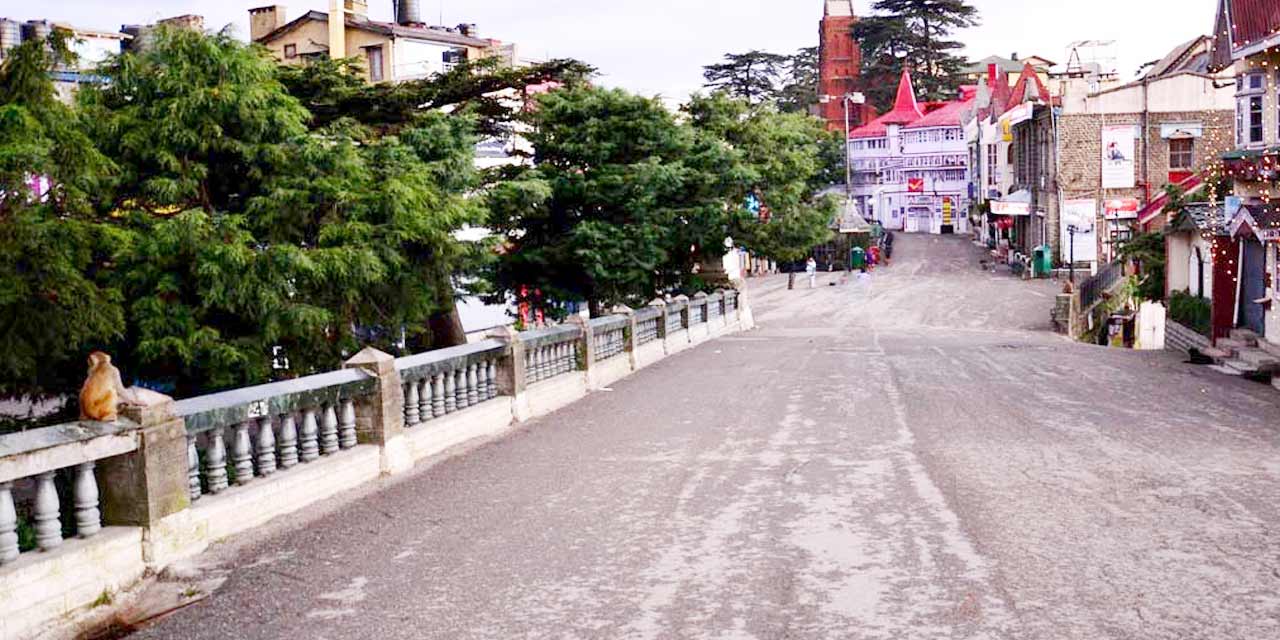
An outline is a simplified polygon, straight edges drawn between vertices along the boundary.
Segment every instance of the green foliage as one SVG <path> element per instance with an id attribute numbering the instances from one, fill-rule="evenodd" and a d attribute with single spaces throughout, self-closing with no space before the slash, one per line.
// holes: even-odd
<path id="1" fill-rule="evenodd" d="M 508 245 L 494 272 L 499 295 L 527 286 L 540 290 L 548 299 L 561 301 L 588 300 L 596 313 L 616 303 L 641 304 L 661 289 L 680 286 L 702 252 L 722 256 L 726 226 L 723 213 L 723 171 L 729 152 L 723 145 L 677 123 L 660 102 L 619 91 L 583 87 L 558 91 L 542 96 L 528 117 L 537 164 L 518 172 L 488 192 L 492 226 Z"/>
<path id="2" fill-rule="evenodd" d="M 694 127 L 708 135 L 722 140 L 735 152 L 739 165 L 728 174 L 730 189 L 727 195 L 734 214 L 730 217 L 732 237 L 747 250 L 779 261 L 793 261 L 808 255 L 814 247 L 827 241 L 831 234 L 829 226 L 835 217 L 836 203 L 828 199 L 814 202 L 811 195 L 830 172 L 829 152 L 831 138 L 818 119 L 795 113 L 781 113 L 769 108 L 755 108 L 722 95 L 696 96 L 686 108 Z M 749 194 L 756 194 L 771 211 L 770 222 L 762 225 L 745 211 L 744 205 Z"/>
<path id="3" fill-rule="evenodd" d="M 1169 301 L 1169 319 L 1194 330 L 1198 333 L 1207 337 L 1212 333 L 1212 306 L 1208 299 L 1180 291 L 1171 293 Z"/>
<path id="4" fill-rule="evenodd" d="M 1135 263 L 1138 273 L 1138 280 L 1134 294 L 1137 298 L 1154 301 L 1163 300 L 1165 295 L 1166 265 L 1165 240 L 1162 232 L 1154 232 L 1137 235 L 1119 246 L 1119 257 Z"/>
<path id="5" fill-rule="evenodd" d="M 783 112 L 806 113 L 818 101 L 819 81 L 819 51 L 817 47 L 801 48 L 790 56 L 754 50 L 739 54 L 726 54 L 722 63 L 704 66 L 704 87 L 713 93 L 722 93 L 754 105 L 770 103 Z"/>
<path id="6" fill-rule="evenodd" d="M 945 100 L 954 98 L 960 82 L 959 73 L 966 63 L 964 58 L 955 54 L 964 45 L 950 38 L 955 30 L 979 25 L 977 10 L 964 0 L 877 0 L 872 8 L 880 14 L 863 18 L 853 26 L 853 36 L 862 46 L 864 84 L 869 102 L 883 110 L 892 105 L 898 78 L 904 68 L 912 70 L 914 86 L 921 98 L 928 100 Z"/>

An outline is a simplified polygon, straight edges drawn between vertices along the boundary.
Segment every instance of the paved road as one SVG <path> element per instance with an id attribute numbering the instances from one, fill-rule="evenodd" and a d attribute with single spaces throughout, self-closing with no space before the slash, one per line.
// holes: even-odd
<path id="1" fill-rule="evenodd" d="M 1053 285 L 1021 283 L 981 272 L 973 248 L 961 240 L 899 236 L 897 263 L 867 281 L 786 292 L 781 279 L 755 285 L 758 331 L 718 341 L 673 358 L 499 441 L 415 475 L 299 528 L 276 527 L 233 557 L 231 578 L 214 596 L 139 633 L 141 638 L 650 638 L 1017 639 L 1275 639 L 1280 635 L 1280 400 L 1274 389 L 1193 368 L 1168 354 L 1121 352 L 1067 342 L 1047 332 Z"/>

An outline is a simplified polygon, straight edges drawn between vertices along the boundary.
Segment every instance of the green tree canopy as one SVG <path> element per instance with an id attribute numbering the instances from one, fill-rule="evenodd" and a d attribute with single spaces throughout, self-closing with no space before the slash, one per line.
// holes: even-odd
<path id="1" fill-rule="evenodd" d="M 964 0 L 877 0 L 872 8 L 879 13 L 859 20 L 853 27 L 853 36 L 862 48 L 865 92 L 872 104 L 883 110 L 892 105 L 898 78 L 905 67 L 912 71 L 916 89 L 925 100 L 945 100 L 954 98 L 960 82 L 960 73 L 967 61 L 954 53 L 964 46 L 951 38 L 956 30 L 976 26 L 979 22 L 977 10 Z"/>

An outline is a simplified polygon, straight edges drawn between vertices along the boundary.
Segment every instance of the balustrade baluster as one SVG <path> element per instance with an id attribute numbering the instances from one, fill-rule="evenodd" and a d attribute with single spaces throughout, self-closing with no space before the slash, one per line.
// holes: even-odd
<path id="1" fill-rule="evenodd" d="M 455 370 L 454 374 L 456 377 L 456 390 L 457 396 L 456 403 L 459 410 L 465 409 L 470 406 L 468 402 L 467 383 L 467 370 L 465 365 L 461 368 Z"/>
<path id="2" fill-rule="evenodd" d="M 259 428 L 256 441 L 257 474 L 261 476 L 268 476 L 276 472 L 276 453 L 275 448 L 276 444 L 271 417 L 263 417 L 258 420 Z"/>
<path id="3" fill-rule="evenodd" d="M 438 373 L 432 376 L 432 416 L 438 418 L 446 415 L 446 397 L 444 375 Z"/>
<path id="4" fill-rule="evenodd" d="M 540 382 L 543 378 L 543 366 L 542 362 L 544 351 L 543 347 L 535 347 L 532 351 L 532 359 L 530 368 L 531 376 L 533 382 Z"/>
<path id="5" fill-rule="evenodd" d="M 301 460 L 304 464 L 318 459 L 320 455 L 319 446 L 319 428 L 315 409 L 309 408 L 304 410 L 303 419 L 300 435 L 300 446 Z"/>
<path id="6" fill-rule="evenodd" d="M 12 482 L 2 482 L 0 486 L 0 567 L 17 559 L 19 555 L 18 536 L 16 531 L 17 525 L 17 516 L 12 494 Z"/>
<path id="7" fill-rule="evenodd" d="M 250 423 L 242 422 L 235 427 L 235 433 L 232 448 L 231 458 L 235 474 L 235 482 L 239 485 L 245 485 L 253 479 L 253 459 L 251 441 L 249 433 Z"/>
<path id="8" fill-rule="evenodd" d="M 447 371 L 442 374 L 444 391 L 444 405 L 446 414 L 452 414 L 457 410 L 456 397 L 456 379 L 452 371 Z"/>
<path id="9" fill-rule="evenodd" d="M 200 464 L 197 443 L 197 436 L 188 436 L 187 460 L 188 466 L 188 487 L 190 500 L 195 501 L 201 497 L 202 493 L 200 475 Z"/>
<path id="10" fill-rule="evenodd" d="M 218 428 L 209 432 L 205 463 L 205 472 L 209 493 L 216 494 L 228 487 L 228 478 L 226 464 L 226 451 L 222 429 Z"/>
<path id="11" fill-rule="evenodd" d="M 487 383 L 487 392 L 490 399 L 496 398 L 498 394 L 497 391 L 497 360 L 490 360 L 487 365 L 488 370 Z"/>
<path id="12" fill-rule="evenodd" d="M 279 443 L 280 447 L 279 456 L 279 465 L 281 469 L 288 469 L 298 464 L 298 432 L 295 419 L 292 414 L 287 414 L 281 417 Z"/>
<path id="13" fill-rule="evenodd" d="M 467 378 L 467 398 L 468 406 L 474 406 L 480 403 L 478 367 L 476 363 L 472 363 L 467 366 L 466 372 Z"/>
<path id="14" fill-rule="evenodd" d="M 420 386 L 419 405 L 419 413 L 420 421 L 425 423 L 432 418 L 432 402 L 431 398 L 432 390 L 430 378 L 424 378 L 416 383 Z"/>
<path id="15" fill-rule="evenodd" d="M 477 392 L 480 403 L 490 399 L 488 392 L 488 380 L 489 372 L 487 360 L 476 364 L 478 384 Z"/>
<path id="16" fill-rule="evenodd" d="M 54 481 L 56 472 L 50 471 L 36 476 L 36 490 L 33 508 L 33 527 L 35 531 L 37 545 L 41 551 L 54 550 L 63 543 L 61 529 L 59 500 Z"/>
<path id="17" fill-rule="evenodd" d="M 416 381 L 411 381 L 405 385 L 405 400 L 404 404 L 405 422 L 405 427 L 412 427 L 420 424 L 420 404 L 419 388 Z"/>
<path id="18" fill-rule="evenodd" d="M 355 447 L 358 443 L 356 424 L 356 413 L 353 399 L 348 398 L 342 401 L 339 426 L 340 446 L 343 450 Z"/>
<path id="19" fill-rule="evenodd" d="M 101 516 L 99 508 L 99 490 L 94 470 L 95 462 L 86 462 L 76 466 L 73 488 L 73 497 L 77 536 L 83 539 L 91 537 L 101 530 Z"/>
<path id="20" fill-rule="evenodd" d="M 329 404 L 324 406 L 324 411 L 322 416 L 320 430 L 320 447 L 322 455 L 330 455 L 339 451 L 338 424 L 336 410 L 333 404 Z"/>
<path id="21" fill-rule="evenodd" d="M 551 354 L 549 366 L 547 368 L 546 377 L 553 377 L 564 372 L 565 359 L 566 351 L 564 343 L 551 345 L 548 349 Z"/>

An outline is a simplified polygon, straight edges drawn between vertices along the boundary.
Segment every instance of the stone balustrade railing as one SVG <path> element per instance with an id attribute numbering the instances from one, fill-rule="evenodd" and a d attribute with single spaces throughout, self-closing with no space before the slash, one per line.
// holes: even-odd
<path id="1" fill-rule="evenodd" d="M 630 331 L 630 322 L 627 316 L 618 315 L 594 319 L 590 321 L 590 325 L 594 342 L 594 356 L 597 361 L 602 361 L 623 355 L 628 349 L 628 343 Z"/>
<path id="2" fill-rule="evenodd" d="M 187 485 L 190 498 L 194 503 L 205 494 L 217 494 L 233 486 L 244 486 L 257 477 L 265 477 L 357 446 L 355 403 L 366 400 L 376 387 L 376 379 L 364 372 L 354 368 L 235 390 L 175 402 L 174 413 L 184 421 L 187 441 Z"/>
<path id="3" fill-rule="evenodd" d="M 398 359 L 395 364 L 404 385 L 404 425 L 411 428 L 471 407 L 498 397 L 498 366 L 508 346 L 497 340 L 488 340 L 483 342 L 416 355 Z"/>
<path id="4" fill-rule="evenodd" d="M 92 537 L 101 531 L 100 491 L 95 471 L 98 461 L 136 451 L 140 443 L 133 424 L 126 420 L 115 423 L 70 423 L 0 437 L 0 565 L 11 564 L 19 558 L 21 550 L 51 551 L 63 545 L 64 533 L 83 539 Z M 21 549 L 15 495 L 25 496 L 30 507 L 28 536 L 33 549 Z"/>
<path id="5" fill-rule="evenodd" d="M 146 573 L 206 549 L 208 545 L 385 475 L 399 473 L 467 441 L 500 435 L 512 425 L 555 410 L 663 358 L 721 334 L 752 327 L 750 309 L 732 291 L 655 303 L 642 309 L 525 332 L 501 330 L 482 342 L 399 358 L 368 349 L 354 357 L 340 370 L 147 407 L 125 408 L 118 423 L 74 423 L 0 436 L 0 638 L 22 638 L 85 609 L 107 591 L 123 588 Z"/>

